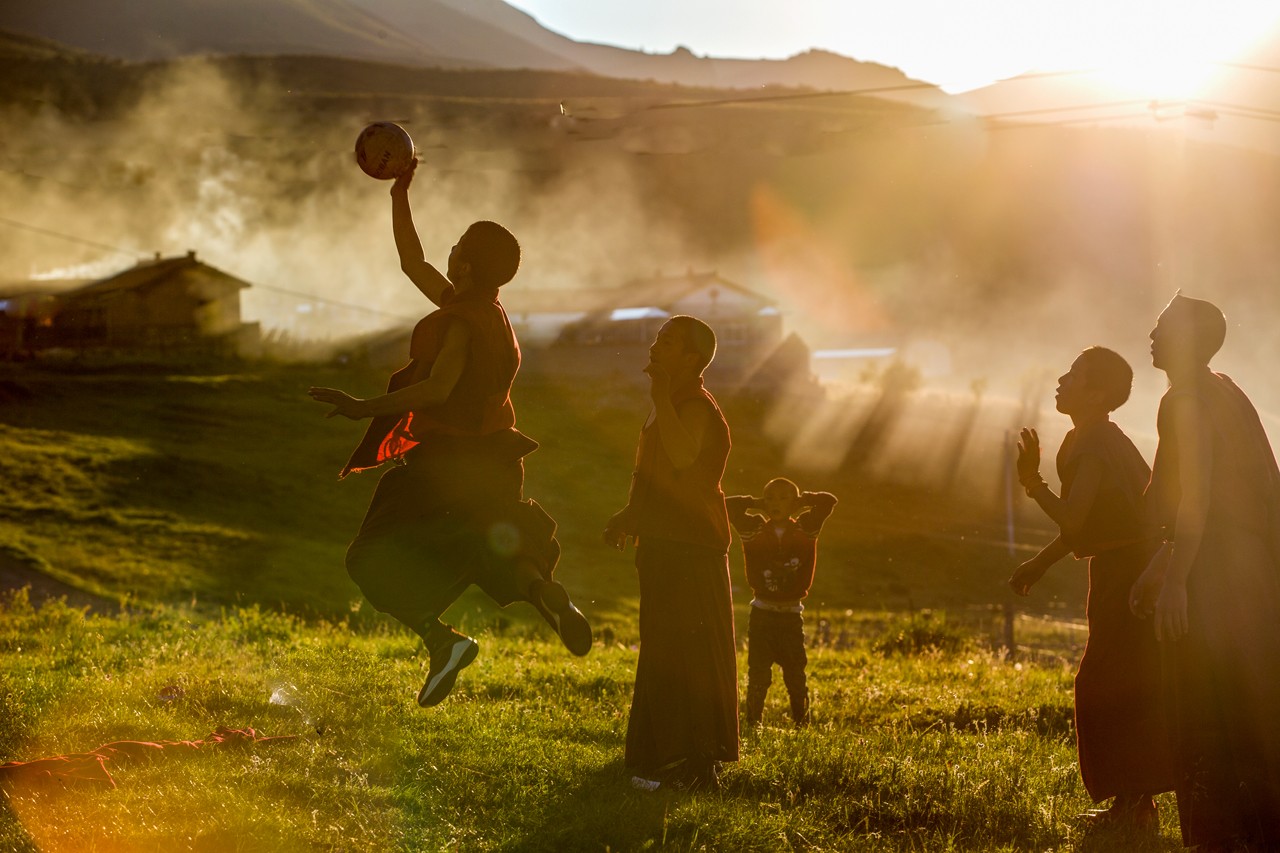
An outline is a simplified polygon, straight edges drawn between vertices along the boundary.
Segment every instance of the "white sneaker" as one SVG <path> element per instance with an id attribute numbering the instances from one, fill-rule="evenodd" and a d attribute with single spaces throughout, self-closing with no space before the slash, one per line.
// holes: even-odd
<path id="1" fill-rule="evenodd" d="M 426 682 L 418 694 L 417 699 L 418 704 L 423 707 L 431 707 L 441 702 L 451 692 L 459 672 L 474 661 L 478 653 L 478 643 L 471 638 L 459 635 L 460 638 L 447 645 L 430 651 L 431 664 Z"/>

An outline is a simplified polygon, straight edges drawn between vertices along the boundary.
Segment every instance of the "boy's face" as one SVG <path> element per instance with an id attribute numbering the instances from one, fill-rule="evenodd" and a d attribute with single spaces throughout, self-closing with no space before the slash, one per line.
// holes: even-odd
<path id="1" fill-rule="evenodd" d="M 466 258 L 465 247 L 468 237 L 468 233 L 464 233 L 453 246 L 449 254 L 446 271 L 446 276 L 452 284 L 458 287 L 470 272 L 470 266 Z"/>
<path id="2" fill-rule="evenodd" d="M 676 376 L 694 363 L 696 356 L 686 345 L 684 330 L 668 321 L 661 328 L 649 349 L 649 358 L 650 364 L 663 368 L 669 376 Z"/>
<path id="3" fill-rule="evenodd" d="M 1084 359 L 1082 355 L 1074 361 L 1069 371 L 1059 378 L 1055 396 L 1056 410 L 1068 416 L 1082 414 L 1101 407 L 1101 395 L 1089 386 Z"/>
<path id="4" fill-rule="evenodd" d="M 1160 315 L 1154 328 L 1150 333 L 1152 362 L 1154 367 L 1161 370 L 1166 370 L 1180 360 L 1184 361 L 1188 360 L 1184 341 L 1189 337 L 1186 321 L 1174 311 L 1172 303 Z"/>
<path id="5" fill-rule="evenodd" d="M 762 507 L 769 521 L 780 521 L 793 517 L 798 503 L 798 495 L 787 487 L 765 489 L 761 499 Z"/>

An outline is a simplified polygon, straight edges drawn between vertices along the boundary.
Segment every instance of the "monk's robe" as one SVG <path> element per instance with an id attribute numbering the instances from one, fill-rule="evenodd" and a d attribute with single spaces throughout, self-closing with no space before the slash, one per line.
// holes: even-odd
<path id="1" fill-rule="evenodd" d="M 465 323 L 470 334 L 464 370 L 446 402 L 402 415 L 374 418 L 341 475 L 396 461 L 380 480 L 359 531 L 347 552 L 347 570 L 371 604 L 416 630 L 441 614 L 473 582 L 502 605 L 523 598 L 526 591 L 515 566 L 519 562 L 533 563 L 549 579 L 560 555 L 555 523 L 535 501 L 523 499 L 524 457 L 539 445 L 516 429 L 510 390 L 520 364 L 519 345 L 495 289 L 465 291 L 458 295 L 449 287 L 442 296 L 441 307 L 418 323 L 411 339 L 409 364 L 391 376 L 388 393 L 429 378 L 451 322 Z"/>
<path id="2" fill-rule="evenodd" d="M 1090 634 L 1075 680 L 1075 719 L 1079 761 L 1083 783 L 1095 803 L 1120 795 L 1143 795 L 1172 790 L 1174 781 L 1161 702 L 1161 658 L 1151 625 L 1130 613 L 1129 591 L 1155 550 L 1154 538 L 1148 532 L 1141 508 L 1142 492 L 1149 478 L 1149 470 L 1139 451 L 1115 423 L 1109 421 L 1069 431 L 1058 453 L 1057 466 L 1064 499 L 1068 499 L 1082 461 L 1090 458 L 1103 473 L 1099 488 L 1081 529 L 1062 532 L 1062 538 L 1078 558 L 1088 558 L 1089 588 L 1086 609 Z"/>
<path id="3" fill-rule="evenodd" d="M 1195 472 L 1179 471 L 1179 447 L 1198 436 L 1181 434 L 1171 412 L 1180 397 L 1193 403 L 1195 431 L 1207 431 L 1212 461 L 1208 484 L 1200 484 L 1208 496 L 1208 514 L 1199 550 L 1186 578 L 1188 635 L 1164 645 L 1180 820 L 1184 845 L 1241 843 L 1268 850 L 1280 847 L 1280 558 L 1276 539 L 1280 526 L 1280 471 L 1258 414 L 1244 393 L 1225 375 L 1205 371 L 1195 382 L 1168 391 L 1161 402 L 1158 418 L 1159 444 L 1147 493 L 1147 508 L 1177 550 L 1176 518 L 1179 500 Z"/>
<path id="4" fill-rule="evenodd" d="M 641 432 L 627 511 L 638 539 L 636 560 L 640 589 L 640 650 L 626 740 L 625 763 L 629 770 L 647 778 L 658 778 L 681 767 L 700 772 L 715 762 L 738 760 L 738 733 L 736 649 L 727 551 L 731 537 L 721 480 L 730 450 L 730 432 L 722 413 L 699 379 L 672 390 L 677 412 L 700 406 L 710 416 L 699 454 L 691 466 L 676 470 L 663 447 L 654 416 Z"/>

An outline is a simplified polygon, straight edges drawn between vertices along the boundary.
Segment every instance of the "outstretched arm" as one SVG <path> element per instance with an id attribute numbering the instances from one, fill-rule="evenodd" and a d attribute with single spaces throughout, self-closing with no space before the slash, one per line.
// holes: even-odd
<path id="1" fill-rule="evenodd" d="M 1071 552 L 1059 535 L 1033 557 L 1018 566 L 1008 581 L 1010 588 L 1019 595 L 1024 596 L 1029 595 L 1031 587 L 1042 578 L 1049 567 Z"/>
<path id="2" fill-rule="evenodd" d="M 393 234 L 402 270 L 420 291 L 436 305 L 440 305 L 445 290 L 451 286 L 449 280 L 425 259 L 425 253 L 415 227 L 408 198 L 408 191 L 418 162 L 415 156 L 408 168 L 395 180 L 390 191 L 392 202 L 392 220 Z"/>
<path id="3" fill-rule="evenodd" d="M 336 389 L 317 387 L 309 388 L 309 395 L 315 400 L 335 407 L 325 417 L 343 416 L 355 420 L 386 415 L 396 415 L 444 403 L 453 391 L 465 367 L 470 334 L 464 322 L 451 322 L 446 332 L 442 348 L 427 378 L 394 392 L 366 399 L 359 399 Z"/>

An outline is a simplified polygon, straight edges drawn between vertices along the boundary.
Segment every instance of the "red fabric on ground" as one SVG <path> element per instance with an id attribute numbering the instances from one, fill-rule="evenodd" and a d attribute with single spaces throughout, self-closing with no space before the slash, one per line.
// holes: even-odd
<path id="1" fill-rule="evenodd" d="M 65 784 L 86 783 L 116 787 L 116 783 L 107 768 L 106 763 L 158 757 L 165 755 L 187 754 L 206 747 L 236 746 L 245 747 L 267 742 L 296 739 L 299 735 L 261 736 L 253 728 L 235 729 L 220 727 L 204 739 L 193 741 L 119 741 L 107 743 L 89 752 L 68 754 L 26 761 L 14 761 L 0 764 L 0 784 L 15 783 L 38 783 L 59 782 Z"/>

